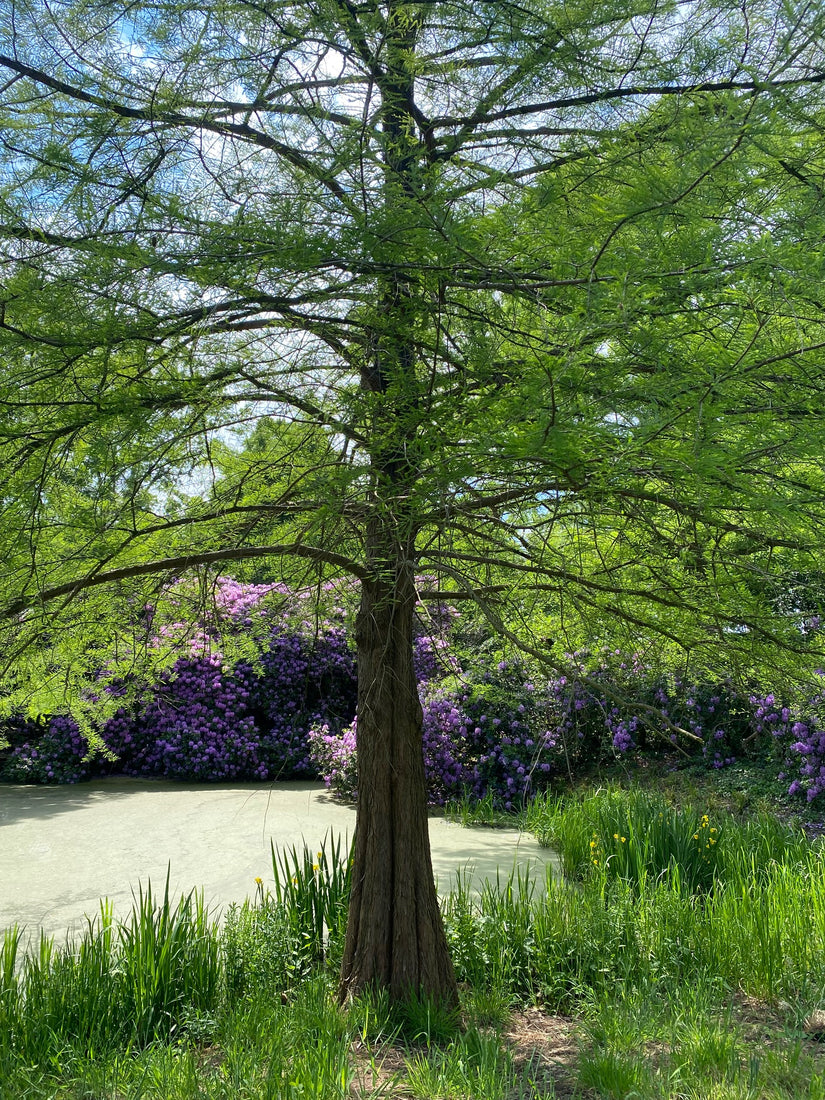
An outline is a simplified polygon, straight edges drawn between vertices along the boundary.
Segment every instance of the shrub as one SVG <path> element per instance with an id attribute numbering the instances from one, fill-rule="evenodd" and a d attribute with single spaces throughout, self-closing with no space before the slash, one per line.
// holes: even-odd
<path id="1" fill-rule="evenodd" d="M 419 622 L 414 640 L 414 661 L 424 715 L 423 752 L 429 799 L 438 804 L 462 798 L 487 799 L 498 809 L 514 810 L 546 788 L 553 777 L 626 755 L 682 749 L 721 769 L 750 749 L 771 746 L 790 794 L 812 802 L 825 794 L 825 692 L 783 701 L 772 692 L 743 691 L 730 682 L 668 673 L 636 655 L 613 650 L 567 654 L 571 672 L 538 682 L 519 661 L 501 661 L 491 668 L 482 636 L 471 637 L 450 606 L 437 605 Z M 158 647 L 187 644 L 187 652 L 153 682 L 128 693 L 137 703 L 123 706 L 103 725 L 102 740 L 126 773 L 203 780 L 322 777 L 341 797 L 356 797 L 356 669 L 340 606 L 329 606 L 327 619 L 308 615 L 307 594 L 294 594 L 281 584 L 250 585 L 219 576 L 212 583 L 214 601 L 207 610 L 203 591 L 181 581 L 171 586 L 165 606 L 179 621 L 158 623 L 160 613 L 149 605 L 140 612 Z M 0 769 L 0 777 L 23 782 L 75 782 L 92 772 L 88 743 L 71 717 L 56 715 L 39 723 L 16 717 L 0 727 L 0 738 L 10 742 Z M 89 691 L 125 696 L 124 684 L 102 670 Z M 327 604 L 341 597 L 335 587 L 323 586 Z"/>
<path id="2" fill-rule="evenodd" d="M 128 774 L 201 780 L 292 778 L 315 777 L 317 772 L 309 751 L 308 733 L 311 723 L 326 720 L 336 730 L 353 717 L 355 700 L 355 666 L 343 630 L 331 628 L 314 640 L 278 629 L 270 634 L 257 667 L 243 659 L 230 667 L 216 655 L 180 658 L 134 709 L 121 708 L 104 726 L 103 739 Z"/>
<path id="3" fill-rule="evenodd" d="M 627 655 L 616 649 L 593 654 L 585 652 L 567 655 L 577 672 L 553 678 L 547 687 L 553 726 L 562 745 L 569 768 L 634 751 L 670 750 L 676 745 L 692 753 L 700 750 L 707 763 L 717 768 L 733 763 L 751 729 L 751 710 L 747 697 L 730 683 L 707 680 L 690 681 L 679 675 L 670 675 L 635 654 Z"/>
<path id="4" fill-rule="evenodd" d="M 257 777 L 266 778 L 267 772 L 259 754 L 260 737 L 250 706 L 253 684 L 252 669 L 239 663 L 232 671 L 224 669 L 218 657 L 179 658 L 133 713 L 122 709 L 106 723 L 102 734 L 105 744 L 118 758 L 123 770 L 132 775 L 158 775 L 178 779 L 216 780 Z"/>
<path id="5" fill-rule="evenodd" d="M 318 772 L 310 751 L 309 732 L 314 726 L 325 725 L 336 732 L 353 719 L 355 708 L 356 684 L 355 663 L 344 633 L 340 628 L 331 628 L 313 640 L 296 633 L 274 632 L 262 656 L 260 671 L 254 681 L 250 701 L 260 728 L 260 756 L 268 777 L 316 777 Z"/>
<path id="6" fill-rule="evenodd" d="M 547 786 L 554 771 L 558 756 L 555 738 L 541 726 L 544 717 L 540 703 L 536 702 L 532 684 L 525 684 L 521 670 L 513 667 L 506 677 L 490 675 L 482 686 L 472 692 L 459 693 L 436 683 L 422 686 L 424 768 L 429 802 L 440 806 L 469 792 L 475 799 L 490 798 L 495 805 L 510 811 Z M 327 785 L 343 798 L 355 798 L 357 777 L 355 723 L 338 733 L 327 725 L 317 726 L 310 734 L 311 750 L 317 766 Z M 509 672 L 506 666 L 498 672 Z"/>
<path id="7" fill-rule="evenodd" d="M 11 745 L 0 770 L 0 778 L 11 782 L 49 784 L 67 784 L 79 782 L 90 774 L 88 741 L 72 718 L 64 715 L 54 715 L 37 721 L 20 717 L 11 718 L 4 725 L 4 733 Z"/>
<path id="8" fill-rule="evenodd" d="M 356 801 L 357 794 L 356 718 L 353 722 L 339 731 L 334 730 L 326 723 L 312 727 L 308 734 L 309 749 L 316 767 L 326 786 L 337 794 L 341 799 Z"/>
<path id="9" fill-rule="evenodd" d="M 481 676 L 481 683 L 462 697 L 466 713 L 466 750 L 472 770 L 471 794 L 478 799 L 490 798 L 497 807 L 512 811 L 546 787 L 557 770 L 560 758 L 558 736 L 555 731 L 547 728 L 548 710 L 546 697 L 537 691 L 523 666 L 517 662 L 500 661 L 495 671 L 485 671 Z"/>

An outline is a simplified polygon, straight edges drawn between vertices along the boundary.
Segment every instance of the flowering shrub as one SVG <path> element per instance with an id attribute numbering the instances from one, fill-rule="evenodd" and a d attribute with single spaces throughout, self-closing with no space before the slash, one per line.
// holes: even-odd
<path id="1" fill-rule="evenodd" d="M 326 786 L 342 798 L 353 801 L 357 798 L 356 718 L 351 723 L 339 731 L 331 730 L 327 723 L 312 726 L 308 734 L 309 751 L 316 767 Z"/>
<path id="2" fill-rule="evenodd" d="M 625 754 L 634 749 L 647 750 L 677 745 L 692 753 L 700 750 L 709 765 L 718 768 L 734 762 L 751 728 L 752 711 L 747 699 L 730 684 L 711 682 L 690 682 L 677 675 L 669 677 L 634 654 L 627 656 L 616 650 L 603 652 L 594 658 L 582 653 L 569 655 L 569 659 L 581 669 L 581 675 L 558 676 L 547 684 L 551 724 L 564 749 L 565 758 L 570 766 L 613 754 Z"/>
<path id="3" fill-rule="evenodd" d="M 353 716 L 355 696 L 354 663 L 342 631 L 332 631 L 312 643 L 298 634 L 274 633 L 257 669 L 244 660 L 228 667 L 217 655 L 180 658 L 135 708 L 121 708 L 104 726 L 102 739 L 128 774 L 199 780 L 252 779 L 316 776 L 317 772 L 309 753 L 308 734 L 311 721 L 324 719 L 336 729 Z"/>
<path id="4" fill-rule="evenodd" d="M 87 777 L 90 769 L 86 759 L 90 746 L 71 717 L 60 715 L 54 715 L 43 722 L 18 717 L 13 718 L 4 723 L 4 733 L 10 743 L 10 750 L 0 769 L 0 778 L 13 782 L 46 784 L 57 783 L 64 784 L 75 783 Z"/>
<path id="5" fill-rule="evenodd" d="M 239 663 L 229 674 L 217 657 L 180 658 L 133 711 L 120 710 L 106 724 L 103 731 L 104 743 L 118 757 L 121 770 L 133 775 L 158 775 L 176 779 L 217 780 L 239 778 L 266 778 L 267 772 L 259 753 L 259 734 L 250 707 L 253 679 L 251 669 Z"/>
<path id="6" fill-rule="evenodd" d="M 656 710 L 666 719 L 669 697 L 663 692 L 658 673 L 637 655 L 624 655 L 618 650 L 609 650 L 593 655 L 585 651 L 566 655 L 572 672 L 553 677 L 546 684 L 545 724 L 553 731 L 553 738 L 568 770 L 573 771 L 577 766 L 646 747 L 649 739 L 645 707 Z"/>
<path id="7" fill-rule="evenodd" d="M 424 764 L 429 803 L 440 806 L 451 798 L 460 796 L 472 781 L 472 773 L 461 758 L 465 747 L 461 740 L 466 730 L 462 723 L 465 719 L 455 704 L 455 698 L 445 692 L 437 692 L 424 702 L 424 721 L 423 742 Z M 356 748 L 357 718 L 338 732 L 327 723 L 316 725 L 310 730 L 308 739 L 311 756 L 326 785 L 340 797 L 350 800 L 357 798 L 357 753 Z"/>
<path id="8" fill-rule="evenodd" d="M 453 693 L 437 688 L 426 694 L 423 700 L 423 744 L 424 766 L 429 801 L 436 805 L 442 805 L 452 798 L 460 798 L 465 789 L 471 786 L 474 776 L 468 760 L 467 725 L 467 715 L 461 707 L 462 700 Z"/>
<path id="9" fill-rule="evenodd" d="M 414 663 L 423 710 L 423 756 L 429 799 L 438 804 L 465 794 L 513 810 L 545 788 L 554 776 L 607 757 L 680 746 L 718 769 L 734 761 L 748 744 L 773 744 L 791 793 L 813 801 L 825 793 L 825 692 L 787 702 L 770 693 L 744 693 L 729 683 L 667 675 L 641 658 L 615 650 L 566 655 L 571 672 L 535 682 L 520 662 L 484 663 L 485 638 L 464 632 L 453 608 L 438 605 L 419 624 L 414 641 Z M 220 576 L 211 582 L 211 604 L 191 581 L 172 584 L 162 612 L 149 604 L 140 611 L 152 647 L 181 655 L 153 683 L 127 695 L 113 673 L 103 668 L 90 688 L 124 704 L 102 725 L 101 738 L 126 773 L 198 780 L 301 778 L 321 776 L 335 792 L 352 799 L 356 793 L 356 668 L 345 628 L 341 592 L 335 585 L 323 585 L 328 617 L 318 616 L 308 594 L 294 593 L 281 584 L 250 585 Z M 89 745 L 68 716 L 54 716 L 46 721 L 8 720 L 0 731 L 9 744 L 0 766 L 1 778 L 30 782 L 74 782 L 90 774 Z M 463 637 L 465 649 L 460 660 L 455 653 Z"/>
<path id="10" fill-rule="evenodd" d="M 702 741 L 702 755 L 711 767 L 718 769 L 733 763 L 742 752 L 743 743 L 752 731 L 752 711 L 748 699 L 730 683 L 687 683 L 675 676 L 668 694 L 661 685 L 657 690 L 656 701 L 661 703 L 662 713 L 674 724 L 689 731 Z M 671 734 L 671 740 L 678 735 Z"/>
<path id="11" fill-rule="evenodd" d="M 514 809 L 545 788 L 559 767 L 559 743 L 556 731 L 548 727 L 548 701 L 545 693 L 537 691 L 533 682 L 527 678 L 525 669 L 517 662 L 500 661 L 495 670 L 481 673 L 481 683 L 464 697 L 467 716 L 467 743 L 473 774 L 470 792 L 476 798 L 492 797 L 493 803 L 507 810 Z"/>
<path id="12" fill-rule="evenodd" d="M 137 706 L 121 708 L 103 727 L 103 740 L 127 773 L 199 780 L 288 778 L 317 776 L 308 747 L 308 731 L 312 721 L 328 721 L 336 730 L 353 717 L 355 705 L 355 664 L 342 629 L 329 621 L 316 624 L 305 617 L 301 597 L 279 584 L 249 585 L 221 576 L 215 580 L 212 604 L 190 625 L 184 620 L 155 628 L 159 643 L 181 642 L 189 646 L 188 656 L 180 657 L 156 684 L 147 688 Z M 196 614 L 200 593 L 182 581 L 172 587 L 172 612 Z M 245 653 L 233 662 L 216 651 L 219 644 L 225 650 Z M 119 687 L 114 681 L 105 690 L 116 695 Z"/>
<path id="13" fill-rule="evenodd" d="M 512 666 L 508 676 L 502 676 L 509 666 L 502 665 L 498 676 L 488 675 L 486 683 L 474 693 L 453 691 L 438 684 L 422 684 L 424 767 L 429 803 L 439 805 L 468 793 L 477 798 L 491 797 L 495 804 L 510 811 L 548 784 L 556 761 L 556 742 L 549 730 L 535 730 L 541 716 L 532 684 L 524 684 L 517 666 Z M 357 778 L 355 723 L 337 733 L 324 724 L 310 731 L 311 750 L 317 766 L 327 785 L 344 798 L 355 798 Z"/>
<path id="14" fill-rule="evenodd" d="M 231 577 L 218 577 L 215 583 L 214 603 L 218 618 L 227 620 L 240 627 L 250 627 L 253 623 L 253 614 L 259 618 L 265 617 L 266 611 L 259 606 L 265 597 L 275 593 L 285 597 L 292 596 L 289 590 L 284 584 L 253 584 L 239 582 Z"/>
<path id="15" fill-rule="evenodd" d="M 269 777 L 313 777 L 319 773 L 311 756 L 308 736 L 311 726 L 324 725 L 336 731 L 352 719 L 355 709 L 356 681 L 354 658 L 348 647 L 343 629 L 331 629 L 313 642 L 296 633 L 275 633 L 261 659 L 261 671 L 254 684 L 251 703 L 261 730 L 261 757 Z"/>
<path id="16" fill-rule="evenodd" d="M 446 675 L 459 672 L 460 668 L 458 660 L 449 650 L 449 643 L 447 637 L 419 634 L 414 638 L 413 663 L 417 682 L 421 685 L 442 680 Z"/>
<path id="17" fill-rule="evenodd" d="M 803 794 L 810 803 L 825 791 L 825 730 L 820 722 L 818 728 L 803 722 L 794 722 L 792 730 L 801 739 L 792 743 L 789 751 L 799 757 L 798 768 L 799 777 L 793 780 L 788 791 L 789 795 Z"/>
<path id="18" fill-rule="evenodd" d="M 753 710 L 755 732 L 772 739 L 784 752 L 783 770 L 779 774 L 780 779 L 787 779 L 789 774 L 796 773 L 788 789 L 789 796 L 804 796 L 809 803 L 825 793 L 825 693 L 817 692 L 808 700 L 782 703 L 772 692 L 764 696 L 751 695 L 750 700 Z"/>
<path id="19" fill-rule="evenodd" d="M 693 752 L 699 748 L 708 765 L 718 769 L 735 762 L 748 741 L 760 747 L 769 742 L 784 764 L 778 779 L 791 779 L 787 794 L 801 796 L 811 803 L 825 792 L 825 692 L 783 700 L 773 693 L 744 693 L 729 682 L 691 682 L 677 675 L 667 678 L 635 657 L 625 658 L 616 651 L 602 656 L 588 672 L 589 684 L 559 676 L 549 687 L 555 710 L 554 727 L 572 756 L 587 757 L 607 748 L 606 739 L 617 753 L 669 742 Z M 624 705 L 611 701 L 611 694 L 628 700 Z M 598 691 L 599 683 L 611 688 L 610 695 Z M 677 732 L 684 729 L 691 739 Z"/>

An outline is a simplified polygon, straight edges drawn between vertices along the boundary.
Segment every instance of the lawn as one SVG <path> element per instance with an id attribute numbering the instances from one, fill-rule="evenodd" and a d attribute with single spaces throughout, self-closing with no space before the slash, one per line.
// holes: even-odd
<path id="1" fill-rule="evenodd" d="M 565 877 L 538 883 L 518 874 L 477 894 L 461 886 L 442 902 L 461 993 L 461 1012 L 454 1017 L 415 997 L 400 1009 L 374 994 L 340 1007 L 334 998 L 348 893 L 348 854 L 332 839 L 321 852 L 293 852 L 273 864 L 273 876 L 219 925 L 195 895 L 178 900 L 145 887 L 129 920 L 116 925 L 105 906 L 73 948 L 45 944 L 22 958 L 14 931 L 7 934 L 0 963 L 0 1097 L 39 1100 L 239 1100 L 394 1096 L 438 1100 L 507 1100 L 524 1097 L 694 1098 L 698 1100 L 811 1100 L 825 1097 L 825 874 L 821 842 L 781 815 L 752 775 L 753 798 L 726 777 L 698 771 L 637 776 L 631 785 L 594 780 L 564 794 L 541 796 L 524 815 L 524 825 L 560 853 Z M 496 814 L 464 805 L 451 808 L 468 825 Z"/>

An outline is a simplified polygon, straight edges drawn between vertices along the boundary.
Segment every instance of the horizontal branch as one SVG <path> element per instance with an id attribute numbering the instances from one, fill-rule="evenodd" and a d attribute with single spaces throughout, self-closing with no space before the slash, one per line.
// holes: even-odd
<path id="1" fill-rule="evenodd" d="M 93 587 L 141 576 L 182 571 L 195 566 L 268 557 L 294 556 L 335 566 L 364 581 L 369 575 L 367 570 L 344 556 L 321 548 L 301 543 L 292 543 L 263 546 L 244 547 L 182 555 L 91 574 L 63 584 L 44 589 L 38 593 L 15 600 L 0 612 L 0 618 L 11 618 L 34 606 L 64 596 L 73 596 Z"/>
<path id="2" fill-rule="evenodd" d="M 479 599 L 506 593 L 512 590 L 512 585 L 498 584 L 500 585 L 487 585 L 479 587 L 468 585 L 467 589 L 436 589 L 420 590 L 417 594 L 419 600 L 430 602 L 478 601 Z"/>
<path id="3" fill-rule="evenodd" d="M 506 108 L 499 111 L 480 113 L 468 116 L 440 116 L 431 120 L 432 128 L 453 127 L 473 127 L 511 118 L 524 117 L 549 111 L 644 96 L 684 96 L 702 93 L 731 91 L 756 92 L 776 91 L 817 84 L 825 82 L 825 73 L 817 73 L 811 76 L 777 80 L 734 80 L 706 81 L 676 85 L 639 85 L 607 89 L 577 96 L 569 96 Z"/>
<path id="4" fill-rule="evenodd" d="M 70 98 L 106 110 L 117 117 L 157 124 L 185 127 L 192 130 L 200 129 L 223 136 L 237 137 L 278 154 L 289 163 L 305 172 L 318 183 L 326 188 L 348 207 L 352 206 L 352 200 L 343 187 L 336 180 L 320 169 L 304 153 L 254 128 L 247 123 L 216 122 L 206 117 L 192 117 L 177 111 L 167 111 L 151 108 L 135 108 L 87 91 L 25 64 L 17 59 L 0 54 L 0 65 Z"/>

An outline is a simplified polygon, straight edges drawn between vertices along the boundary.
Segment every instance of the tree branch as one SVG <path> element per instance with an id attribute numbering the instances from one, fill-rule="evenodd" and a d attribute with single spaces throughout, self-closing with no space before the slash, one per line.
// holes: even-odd
<path id="1" fill-rule="evenodd" d="M 684 96 L 707 92 L 744 91 L 757 93 L 819 84 L 825 82 L 825 72 L 814 75 L 783 80 L 709 81 L 677 85 L 641 85 L 609 89 L 577 96 L 565 97 L 507 108 L 496 112 L 476 113 L 470 116 L 442 116 L 431 120 L 432 128 L 458 127 L 467 128 L 512 118 L 528 116 L 575 106 L 582 106 L 642 96 Z"/>
<path id="2" fill-rule="evenodd" d="M 66 595 L 73 596 L 90 588 L 117 581 L 147 575 L 182 571 L 196 566 L 266 557 L 294 556 L 336 566 L 363 581 L 369 578 L 369 572 L 361 566 L 342 555 L 321 548 L 300 543 L 233 548 L 225 550 L 193 553 L 119 568 L 100 573 L 94 573 L 67 583 L 44 589 L 38 593 L 17 599 L 0 611 L 0 618 L 11 618 L 34 606 Z"/>
<path id="3" fill-rule="evenodd" d="M 349 208 L 353 205 L 347 192 L 337 181 L 321 170 L 307 157 L 296 149 L 254 128 L 247 123 L 215 122 L 205 117 L 191 117 L 181 112 L 136 108 L 93 94 L 25 64 L 17 59 L 0 54 L 0 65 L 79 102 L 87 103 L 110 112 L 118 117 L 156 124 L 161 123 L 172 126 L 182 126 L 192 130 L 202 129 L 219 135 L 236 137 L 279 154 L 284 160 L 305 172 L 313 179 L 326 188 Z"/>

